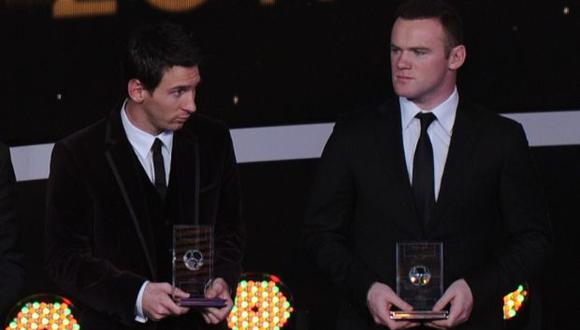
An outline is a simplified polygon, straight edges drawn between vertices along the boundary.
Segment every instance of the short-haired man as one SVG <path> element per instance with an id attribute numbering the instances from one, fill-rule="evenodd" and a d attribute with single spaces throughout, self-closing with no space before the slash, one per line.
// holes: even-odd
<path id="1" fill-rule="evenodd" d="M 545 260 L 550 239 L 548 222 L 540 188 L 531 163 L 529 148 L 521 125 L 460 98 L 456 87 L 457 72 L 466 59 L 466 49 L 462 42 L 461 21 L 453 8 L 438 0 L 411 0 L 399 6 L 392 30 L 390 45 L 392 81 L 398 99 L 337 124 L 324 150 L 305 225 L 305 241 L 320 268 L 329 274 L 333 283 L 340 288 L 344 297 L 337 323 L 339 329 L 375 329 L 377 324 L 393 329 L 421 326 L 420 322 L 391 320 L 388 313 L 394 309 L 409 310 L 413 307 L 396 294 L 396 243 L 411 241 L 444 242 L 444 294 L 434 306 L 434 311 L 449 308 L 449 319 L 423 323 L 433 328 L 502 329 L 502 296 L 536 274 Z"/>
<path id="2" fill-rule="evenodd" d="M 201 329 L 207 324 L 224 326 L 224 320 L 233 306 L 231 293 L 236 287 L 241 268 L 243 234 L 240 213 L 239 182 L 231 138 L 226 127 L 217 121 L 196 113 L 196 89 L 201 81 L 198 65 L 200 56 L 187 31 L 176 25 L 167 23 L 145 27 L 136 31 L 129 40 L 124 64 L 127 95 L 125 102 L 108 117 L 56 143 L 53 151 L 47 198 L 47 265 L 52 278 L 81 305 L 80 323 L 83 329 Z M 206 296 L 226 299 L 226 307 L 201 309 L 199 313 L 177 304 L 172 298 L 173 293 L 179 298 L 185 298 L 189 294 L 171 286 L 171 228 L 176 224 L 203 224 L 213 226 L 215 235 L 214 266 L 215 279 L 207 289 Z"/>

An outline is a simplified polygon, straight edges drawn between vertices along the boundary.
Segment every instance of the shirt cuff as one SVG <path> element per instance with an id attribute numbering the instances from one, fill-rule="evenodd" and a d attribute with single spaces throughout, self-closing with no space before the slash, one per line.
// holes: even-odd
<path id="1" fill-rule="evenodd" d="M 144 315 L 142 307 L 142 302 L 144 290 L 149 281 L 145 281 L 141 287 L 137 297 L 136 299 L 135 308 L 135 321 L 141 323 L 146 323 L 149 319 Z"/>

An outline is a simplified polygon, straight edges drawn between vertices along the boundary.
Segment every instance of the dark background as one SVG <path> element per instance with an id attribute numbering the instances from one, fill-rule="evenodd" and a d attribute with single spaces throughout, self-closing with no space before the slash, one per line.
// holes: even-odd
<path id="1" fill-rule="evenodd" d="M 388 49 L 392 11 L 400 1 L 279 0 L 268 6 L 259 1 L 209 0 L 188 11 L 173 14 L 155 8 L 146 0 L 118 0 L 116 14 L 63 18 L 53 18 L 53 0 L 0 0 L 0 96 L 0 137 L 12 146 L 54 142 L 107 114 L 121 99 L 119 56 L 128 32 L 134 25 L 161 20 L 170 20 L 188 26 L 194 33 L 206 55 L 202 68 L 203 83 L 199 92 L 199 111 L 221 118 L 232 128 L 308 123 L 331 122 L 340 114 L 392 95 L 389 78 Z M 501 113 L 573 110 L 580 110 L 580 1 L 546 0 L 524 1 L 455 1 L 464 19 L 468 60 L 460 76 L 460 93 Z M 316 159 L 241 164 L 244 211 L 249 237 L 244 265 L 246 270 L 271 273 L 279 275 L 294 294 L 295 304 L 313 329 L 327 329 L 333 323 L 334 297 L 331 289 L 300 252 L 299 234 L 310 183 L 317 165 Z M 531 288 L 531 303 L 519 319 L 510 322 L 508 327 L 516 329 L 568 329 L 574 327 L 572 315 L 578 311 L 574 268 L 579 250 L 574 241 L 579 234 L 580 170 L 580 145 L 533 148 L 550 206 L 556 250 L 544 277 Z M 42 262 L 45 180 L 18 182 L 19 208 L 28 277 L 23 295 L 40 292 L 60 292 L 46 277 Z"/>

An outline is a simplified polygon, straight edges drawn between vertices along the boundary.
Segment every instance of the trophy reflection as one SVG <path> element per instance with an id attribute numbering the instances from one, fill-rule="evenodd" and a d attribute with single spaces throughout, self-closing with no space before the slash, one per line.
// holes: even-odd
<path id="1" fill-rule="evenodd" d="M 443 293 L 443 243 L 439 242 L 407 242 L 396 244 L 397 276 L 397 295 L 413 307 L 413 311 L 390 311 L 390 319 L 407 320 L 430 320 L 443 319 L 447 318 L 448 311 L 441 311 L 435 312 L 431 310 Z"/>
<path id="2" fill-rule="evenodd" d="M 176 302 L 182 306 L 195 307 L 221 307 L 225 306 L 225 300 L 217 298 L 205 298 L 205 289 L 210 285 L 213 278 L 213 260 L 214 256 L 213 243 L 213 227 L 205 225 L 175 225 L 173 228 L 173 253 L 172 278 L 173 286 L 182 290 L 190 294 L 190 298 L 181 298 L 173 297 Z"/>

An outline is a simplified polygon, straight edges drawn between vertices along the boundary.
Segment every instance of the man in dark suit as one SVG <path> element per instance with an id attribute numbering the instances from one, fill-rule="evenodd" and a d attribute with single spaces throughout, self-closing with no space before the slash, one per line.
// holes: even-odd
<path id="1" fill-rule="evenodd" d="M 4 317 L 11 305 L 15 304 L 23 284 L 23 276 L 22 255 L 17 244 L 18 240 L 18 225 L 16 215 L 16 204 L 15 177 L 10 157 L 9 148 L 4 144 L 0 142 L 0 320 L 4 320 Z"/>
<path id="2" fill-rule="evenodd" d="M 396 329 L 424 326 L 437 328 L 502 329 L 502 296 L 536 275 L 544 262 L 549 244 L 549 227 L 539 185 L 532 166 L 527 141 L 521 125 L 460 98 L 456 86 L 456 76 L 466 57 L 466 49 L 462 43 L 461 22 L 455 10 L 439 0 L 412 0 L 399 6 L 391 36 L 391 63 L 393 87 L 399 98 L 374 109 L 353 116 L 337 124 L 324 150 L 305 222 L 305 243 L 320 268 L 328 274 L 343 298 L 337 322 L 338 329 L 373 329 L 385 327 Z M 443 242 L 444 250 L 444 293 L 432 310 L 450 309 L 448 319 L 425 322 L 392 320 L 389 312 L 394 309 L 411 310 L 412 306 L 396 294 L 396 242 Z"/>
<path id="3" fill-rule="evenodd" d="M 241 266 L 243 235 L 240 211 L 239 181 L 231 138 L 228 130 L 222 123 L 196 113 L 196 89 L 201 80 L 198 64 L 200 57 L 186 30 L 168 23 L 145 27 L 134 33 L 129 41 L 124 65 L 127 96 L 125 102 L 104 119 L 56 143 L 53 151 L 48 185 L 47 210 L 47 263 L 50 276 L 81 306 L 80 323 L 83 329 L 205 329 L 205 324 L 225 326 L 225 319 L 232 307 L 232 291 L 236 288 Z M 172 297 L 185 298 L 189 294 L 171 286 L 172 241 L 171 232 L 175 224 L 211 225 L 214 231 L 214 280 L 208 285 L 206 296 L 224 299 L 227 306 L 191 310 L 178 304 Z"/>

